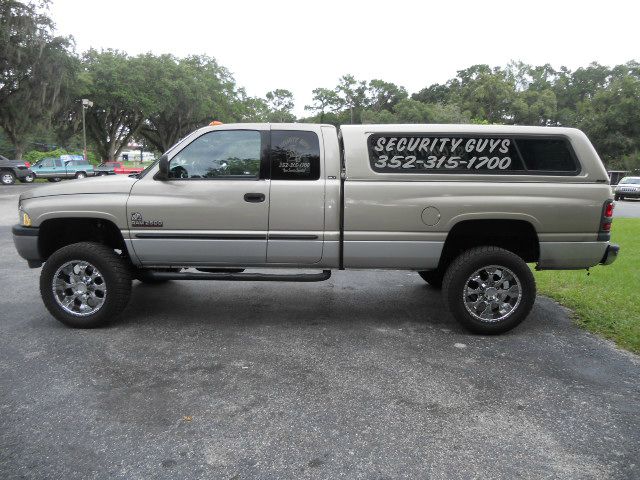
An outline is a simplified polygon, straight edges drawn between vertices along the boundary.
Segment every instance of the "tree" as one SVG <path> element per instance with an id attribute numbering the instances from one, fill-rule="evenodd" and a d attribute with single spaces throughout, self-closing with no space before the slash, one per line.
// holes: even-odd
<path id="1" fill-rule="evenodd" d="M 368 83 L 367 100 L 367 108 L 377 112 L 384 110 L 392 111 L 394 106 L 408 97 L 407 90 L 403 87 L 377 79 L 373 79 Z"/>
<path id="2" fill-rule="evenodd" d="M 365 106 L 367 97 L 367 84 L 363 81 L 356 81 L 352 75 L 345 75 L 340 78 L 338 85 L 335 90 L 341 101 L 343 107 L 348 109 L 350 117 L 350 124 L 361 123 L 361 113 Z"/>
<path id="3" fill-rule="evenodd" d="M 54 26 L 51 20 L 42 10 L 47 4 L 23 3 L 11 0 L 3 0 L 0 4 L 0 125 L 14 147 L 16 158 L 21 159 L 29 134 L 44 126 L 48 126 L 52 117 L 71 101 L 70 94 L 76 75 L 78 67 L 77 59 L 73 56 L 71 40 L 67 37 L 54 36 L 53 31 Z"/>
<path id="4" fill-rule="evenodd" d="M 320 115 L 319 119 L 320 123 L 324 123 L 325 119 L 325 115 L 328 110 L 334 112 L 338 110 L 340 106 L 340 100 L 337 93 L 332 90 L 324 88 L 316 88 L 312 91 L 314 104 L 305 106 L 305 110 L 308 110 Z"/>
<path id="5" fill-rule="evenodd" d="M 133 58 L 122 52 L 112 50 L 98 51 L 91 49 L 83 56 L 84 70 L 88 82 L 87 97 L 94 102 L 94 107 L 87 109 L 86 116 L 87 132 L 102 160 L 111 160 L 116 159 L 122 150 L 139 131 L 147 117 L 156 107 L 153 91 L 151 85 L 156 79 L 149 76 L 146 69 L 150 64 L 144 56 Z"/>
<path id="6" fill-rule="evenodd" d="M 292 92 L 285 89 L 277 89 L 266 93 L 266 102 L 270 110 L 271 121 L 280 122 L 291 122 L 295 121 L 295 117 L 291 112 L 295 106 Z"/>
<path id="7" fill-rule="evenodd" d="M 236 108 L 235 104 L 238 100 L 235 88 L 235 82 L 229 72 L 223 67 L 219 66 L 214 58 L 203 56 L 194 56 L 178 59 L 170 55 L 155 56 L 148 54 L 138 58 L 150 78 L 155 80 L 149 85 L 150 103 L 151 108 L 139 132 L 156 150 L 163 152 L 167 150 L 181 138 L 196 128 L 206 125 L 213 120 L 226 122 L 240 120 L 241 114 Z"/>

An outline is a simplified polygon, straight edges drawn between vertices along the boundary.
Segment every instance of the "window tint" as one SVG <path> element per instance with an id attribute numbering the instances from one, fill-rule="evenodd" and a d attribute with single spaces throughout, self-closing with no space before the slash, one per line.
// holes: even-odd
<path id="1" fill-rule="evenodd" d="M 368 142 L 370 163 L 373 170 L 378 172 L 401 173 L 446 173 L 450 172 L 467 173 L 508 173 L 524 170 L 513 139 L 506 137 L 439 135 L 428 136 L 422 135 L 373 134 L 369 137 Z"/>
<path id="2" fill-rule="evenodd" d="M 257 178 L 260 170 L 261 137 L 259 131 L 241 130 L 209 132 L 197 138 L 171 159 L 169 170 L 169 178 L 180 179 L 246 178 Z"/>
<path id="3" fill-rule="evenodd" d="M 374 134 L 369 137 L 368 142 L 369 157 L 371 168 L 376 172 L 399 173 L 460 173 L 493 174 L 577 174 L 579 169 L 568 141 L 562 138 L 515 138 L 510 136 L 454 135 L 422 135 Z"/>
<path id="4" fill-rule="evenodd" d="M 573 172 L 577 170 L 577 166 L 565 139 L 517 139 L 517 144 L 521 154 L 527 170 L 538 171 L 567 172 Z"/>
<path id="5" fill-rule="evenodd" d="M 271 134 L 271 179 L 276 180 L 317 180 L 320 176 L 320 153 L 318 136 L 314 132 L 304 131 L 282 131 L 273 130 Z"/>
<path id="6" fill-rule="evenodd" d="M 59 159 L 55 159 L 55 166 L 58 167 L 62 167 L 63 165 L 63 164 L 62 160 L 58 158 Z"/>

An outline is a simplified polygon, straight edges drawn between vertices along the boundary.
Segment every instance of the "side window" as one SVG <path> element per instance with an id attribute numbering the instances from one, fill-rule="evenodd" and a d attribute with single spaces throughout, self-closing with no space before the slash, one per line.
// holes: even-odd
<path id="1" fill-rule="evenodd" d="M 567 141 L 563 139 L 517 139 L 516 142 L 527 170 L 534 171 L 563 172 L 570 173 L 578 170 L 575 160 L 571 152 Z"/>
<path id="2" fill-rule="evenodd" d="M 317 180 L 320 176 L 320 155 L 319 140 L 316 133 L 307 131 L 283 130 L 272 130 L 271 135 L 271 180 Z"/>
<path id="3" fill-rule="evenodd" d="M 197 138 L 172 158 L 169 167 L 169 178 L 179 179 L 258 178 L 260 170 L 261 146 L 261 137 L 259 131 L 247 130 L 221 130 L 207 133 Z"/>
<path id="4" fill-rule="evenodd" d="M 464 135 L 384 134 L 371 134 L 368 139 L 368 147 L 370 166 L 375 172 L 386 173 L 463 173 L 486 174 L 544 174 L 558 175 L 577 174 L 579 170 L 577 161 L 567 140 L 559 137 L 551 138 L 519 137 L 491 135 Z"/>
<path id="5" fill-rule="evenodd" d="M 59 159 L 55 159 L 55 167 L 61 167 L 63 166 L 63 162 L 62 160 L 58 158 Z"/>
<path id="6" fill-rule="evenodd" d="M 45 167 L 53 167 L 54 165 L 54 159 L 49 158 L 47 159 L 42 160 L 42 166 Z"/>

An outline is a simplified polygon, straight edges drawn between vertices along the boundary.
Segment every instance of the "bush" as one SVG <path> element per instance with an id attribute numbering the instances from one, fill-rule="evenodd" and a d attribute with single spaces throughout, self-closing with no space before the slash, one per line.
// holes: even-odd
<path id="1" fill-rule="evenodd" d="M 23 161 L 27 161 L 31 163 L 34 163 L 44 158 L 52 157 L 56 158 L 62 155 L 70 154 L 77 155 L 82 155 L 82 151 L 74 150 L 68 150 L 59 148 L 54 150 L 44 152 L 33 150 L 26 152 L 23 156 Z M 92 164 L 96 165 L 100 163 L 97 158 L 94 152 L 88 151 L 87 154 L 87 160 Z"/>

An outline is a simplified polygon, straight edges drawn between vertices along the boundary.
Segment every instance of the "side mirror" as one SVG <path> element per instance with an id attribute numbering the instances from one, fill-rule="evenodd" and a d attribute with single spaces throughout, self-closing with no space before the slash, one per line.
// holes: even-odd
<path id="1" fill-rule="evenodd" d="M 165 154 L 160 157 L 158 165 L 159 167 L 158 173 L 156 174 L 155 179 L 164 181 L 169 179 L 169 157 Z"/>

